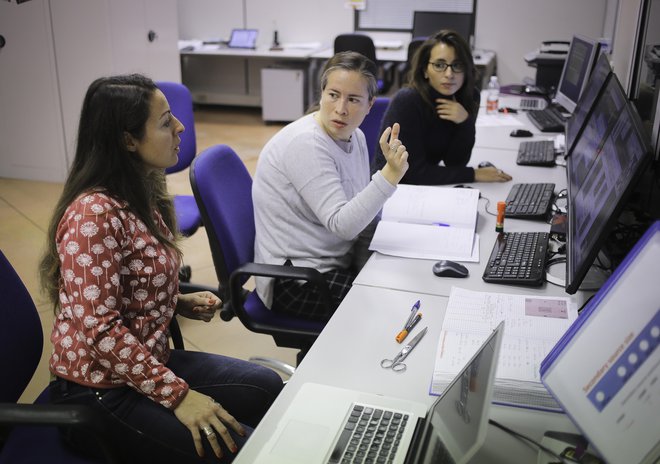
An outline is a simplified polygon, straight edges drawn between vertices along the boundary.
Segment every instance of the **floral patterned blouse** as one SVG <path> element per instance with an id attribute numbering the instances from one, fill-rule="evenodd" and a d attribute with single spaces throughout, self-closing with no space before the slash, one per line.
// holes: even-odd
<path id="1" fill-rule="evenodd" d="M 56 242 L 61 264 L 60 297 L 60 311 L 54 322 L 51 338 L 53 350 L 50 360 L 50 371 L 59 377 L 91 387 L 108 388 L 127 385 L 168 408 L 176 407 L 188 391 L 188 384 L 163 365 L 169 360 L 169 326 L 177 303 L 179 259 L 176 252 L 162 245 L 148 230 L 142 221 L 129 210 L 126 203 L 111 197 L 100 190 L 80 195 L 65 211 L 57 231 Z M 154 218 L 167 236 L 172 234 L 156 211 Z"/>

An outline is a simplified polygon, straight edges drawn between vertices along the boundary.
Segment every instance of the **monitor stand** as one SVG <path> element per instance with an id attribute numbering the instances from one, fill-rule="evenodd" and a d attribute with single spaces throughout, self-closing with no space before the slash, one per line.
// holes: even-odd
<path id="1" fill-rule="evenodd" d="M 566 458 L 566 462 L 573 462 L 585 464 L 605 464 L 605 462 L 594 454 L 588 448 L 589 445 L 586 439 L 580 435 L 562 432 L 547 431 L 544 436 L 540 444 L 559 455 Z M 538 455 L 537 464 L 549 464 L 557 462 L 557 458 L 546 452 L 541 449 Z"/>

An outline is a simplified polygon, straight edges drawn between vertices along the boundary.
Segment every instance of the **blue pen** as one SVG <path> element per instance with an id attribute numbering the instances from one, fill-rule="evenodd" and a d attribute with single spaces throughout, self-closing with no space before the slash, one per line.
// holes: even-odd
<path id="1" fill-rule="evenodd" d="M 409 326 L 412 322 L 416 314 L 420 307 L 420 300 L 417 300 L 415 304 L 412 306 L 410 315 L 406 322 L 404 326 L 404 329 Z"/>
<path id="2" fill-rule="evenodd" d="M 399 344 L 404 340 L 409 332 L 409 330 L 415 322 L 415 318 L 420 307 L 420 300 L 417 300 L 415 304 L 412 307 L 410 315 L 405 324 L 403 329 L 396 335 L 395 339 Z"/>
<path id="3" fill-rule="evenodd" d="M 443 227 L 450 227 L 450 225 L 445 223 L 438 222 L 434 222 L 434 223 L 431 224 L 434 225 L 435 225 Z"/>

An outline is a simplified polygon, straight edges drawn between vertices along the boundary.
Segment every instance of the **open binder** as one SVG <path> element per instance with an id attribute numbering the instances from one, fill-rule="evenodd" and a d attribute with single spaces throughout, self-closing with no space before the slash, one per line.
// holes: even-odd
<path id="1" fill-rule="evenodd" d="M 478 214 L 477 209 L 479 197 L 479 191 L 475 189 L 461 189 L 445 187 L 400 184 L 393 195 L 386 202 L 383 208 L 381 217 L 370 245 L 369 249 L 385 254 L 410 258 L 431 259 L 445 259 L 478 262 L 478 238 L 475 232 Z"/>
<path id="2" fill-rule="evenodd" d="M 660 348 L 660 294 L 658 278 L 660 271 L 660 220 L 650 227 L 560 340 L 541 364 L 541 379 L 576 425 L 608 462 L 645 463 L 655 462 L 660 456 Z"/>

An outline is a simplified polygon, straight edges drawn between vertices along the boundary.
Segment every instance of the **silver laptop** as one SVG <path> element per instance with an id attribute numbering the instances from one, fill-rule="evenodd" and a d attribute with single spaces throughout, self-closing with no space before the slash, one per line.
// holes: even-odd
<path id="1" fill-rule="evenodd" d="M 304 383 L 280 421 L 276 430 L 263 447 L 255 462 L 273 464 L 296 464 L 362 462 L 367 458 L 377 462 L 428 464 L 435 463 L 465 463 L 476 453 L 485 440 L 497 363 L 503 332 L 502 321 L 429 410 L 425 404 L 313 383 Z"/>
<path id="2" fill-rule="evenodd" d="M 227 48 L 243 48 L 252 49 L 256 48 L 256 41 L 258 34 L 258 29 L 233 29 L 231 33 L 230 39 L 227 44 Z"/>

